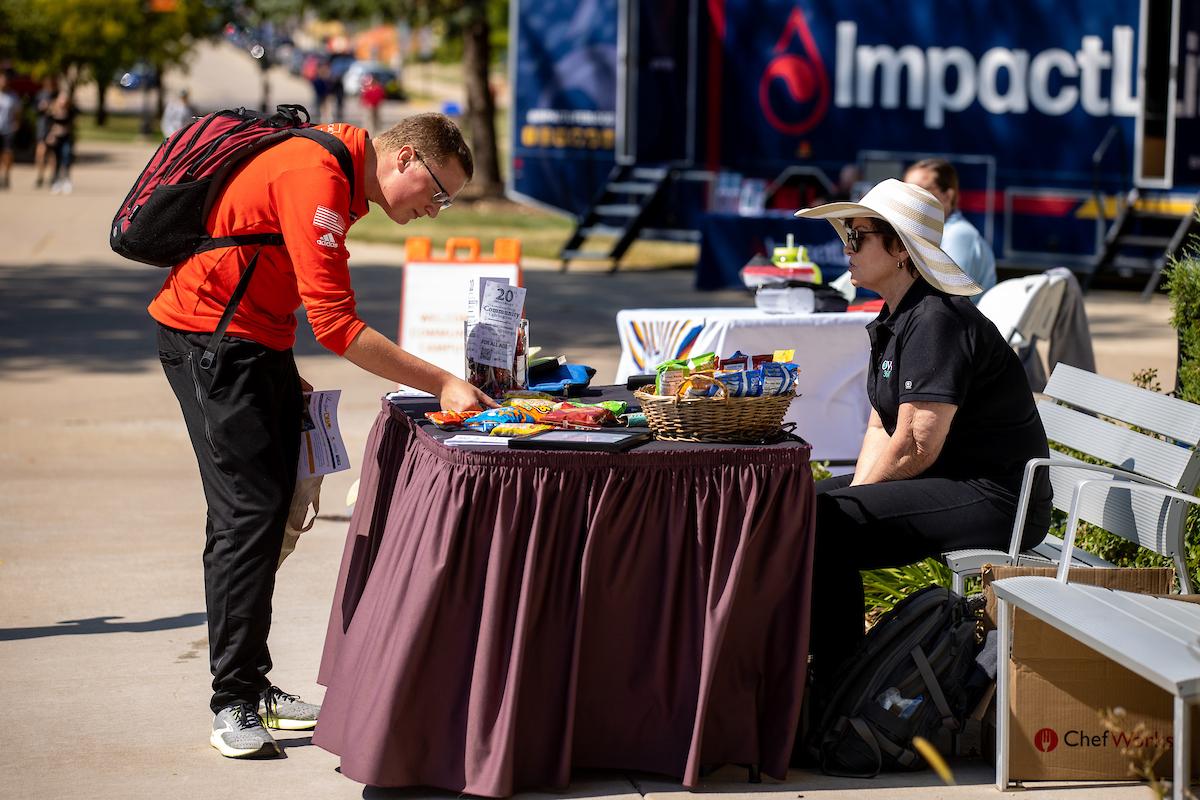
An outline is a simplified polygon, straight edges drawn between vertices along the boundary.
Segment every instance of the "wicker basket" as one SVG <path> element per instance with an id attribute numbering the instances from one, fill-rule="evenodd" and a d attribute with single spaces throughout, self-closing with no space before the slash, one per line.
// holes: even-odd
<path id="1" fill-rule="evenodd" d="M 655 395 L 640 388 L 634 396 L 640 403 L 648 424 L 657 439 L 700 442 L 761 442 L 778 435 L 790 404 L 796 395 L 790 392 L 784 395 L 756 397 L 729 397 L 723 384 L 717 383 L 719 396 L 699 398 L 683 397 L 690 383 L 681 386 L 676 396 Z"/>

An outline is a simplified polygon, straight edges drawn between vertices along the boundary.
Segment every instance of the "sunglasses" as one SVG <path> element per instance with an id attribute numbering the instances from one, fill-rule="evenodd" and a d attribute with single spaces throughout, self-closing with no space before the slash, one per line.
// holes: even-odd
<path id="1" fill-rule="evenodd" d="M 432 170 L 420 155 L 420 154 L 414 151 L 415 156 L 425 168 L 439 190 L 433 195 L 432 199 L 434 203 L 439 205 L 440 209 L 445 210 L 452 206 L 453 200 L 438 179 Z"/>
<path id="2" fill-rule="evenodd" d="M 861 246 L 863 237 L 874 234 L 881 235 L 885 233 L 884 231 L 868 230 L 862 230 L 851 228 L 847 228 L 846 233 L 846 241 L 853 253 L 858 253 Z"/>

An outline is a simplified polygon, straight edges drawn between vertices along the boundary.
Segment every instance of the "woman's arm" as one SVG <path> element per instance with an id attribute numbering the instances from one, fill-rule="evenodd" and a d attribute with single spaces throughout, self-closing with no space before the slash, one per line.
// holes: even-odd
<path id="1" fill-rule="evenodd" d="M 927 401 L 915 401 L 900 404 L 895 433 L 879 446 L 878 455 L 862 470 L 860 456 L 860 468 L 856 470 L 854 484 L 876 483 L 915 477 L 925 471 L 936 460 L 942 449 L 957 407 L 953 404 Z M 867 436 L 864 440 L 864 453 L 871 431 L 869 426 Z"/>
<path id="2" fill-rule="evenodd" d="M 872 409 L 856 465 L 851 485 L 858 485 L 865 482 L 865 478 L 888 444 L 890 439 L 877 412 Z"/>

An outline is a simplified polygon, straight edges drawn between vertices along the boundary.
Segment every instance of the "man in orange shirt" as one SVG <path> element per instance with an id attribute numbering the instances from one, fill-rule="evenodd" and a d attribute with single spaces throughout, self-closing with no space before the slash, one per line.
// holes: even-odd
<path id="1" fill-rule="evenodd" d="M 442 409 L 461 410 L 496 405 L 470 384 L 406 352 L 366 324 L 356 314 L 345 243 L 346 230 L 375 203 L 397 224 L 444 211 L 473 175 L 473 159 L 456 125 L 442 114 L 423 114 L 408 118 L 372 141 L 364 130 L 341 123 L 321 127 L 346 145 L 354 169 L 352 184 L 334 154 L 310 140 L 297 137 L 283 141 L 239 166 L 225 185 L 207 220 L 212 237 L 282 232 L 284 245 L 225 247 L 201 252 L 173 268 L 148 310 L 158 323 L 159 358 L 180 404 L 198 462 L 208 507 L 204 567 L 213 693 L 210 705 L 215 716 L 210 743 L 227 757 L 279 755 L 278 745 L 262 723 L 281 730 L 314 728 L 319 708 L 273 686 L 266 676 L 272 664 L 267 646 L 275 572 L 297 474 L 303 391 L 312 389 L 299 377 L 292 353 L 299 305 L 303 304 L 316 339 L 324 346 L 373 374 L 439 395 Z M 259 258 L 212 364 L 201 359 L 234 290 L 256 251 Z"/>

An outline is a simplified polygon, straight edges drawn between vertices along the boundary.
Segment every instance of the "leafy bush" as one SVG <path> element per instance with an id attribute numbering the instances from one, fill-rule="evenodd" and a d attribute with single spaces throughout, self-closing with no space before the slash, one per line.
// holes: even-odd
<path id="1" fill-rule="evenodd" d="M 1166 285 L 1172 304 L 1172 325 L 1177 330 L 1179 349 L 1178 369 L 1175 396 L 1193 403 L 1200 403 L 1200 244 L 1194 240 L 1186 249 L 1182 257 L 1173 259 L 1166 270 Z"/>

